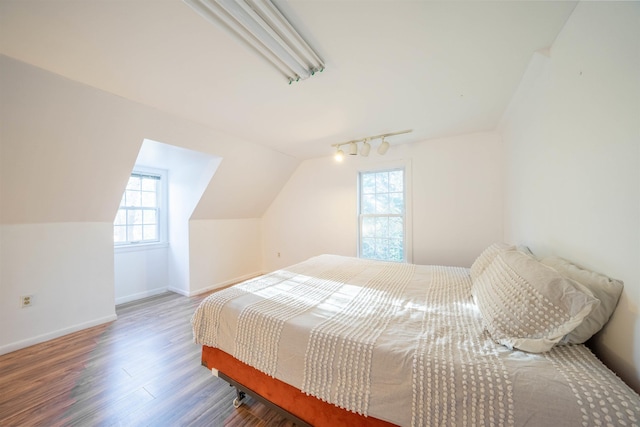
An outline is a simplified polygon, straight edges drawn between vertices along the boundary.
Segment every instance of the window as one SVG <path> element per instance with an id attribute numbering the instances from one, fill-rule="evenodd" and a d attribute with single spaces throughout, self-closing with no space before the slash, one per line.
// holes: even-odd
<path id="1" fill-rule="evenodd" d="M 365 258 L 401 262 L 407 259 L 405 248 L 405 176 L 404 169 L 393 169 L 373 172 L 359 172 L 359 256 Z"/>
<path id="2" fill-rule="evenodd" d="M 161 241 L 162 229 L 160 220 L 163 214 L 161 208 L 163 183 L 162 174 L 135 172 L 130 176 L 114 222 L 114 245 L 157 243 Z"/>

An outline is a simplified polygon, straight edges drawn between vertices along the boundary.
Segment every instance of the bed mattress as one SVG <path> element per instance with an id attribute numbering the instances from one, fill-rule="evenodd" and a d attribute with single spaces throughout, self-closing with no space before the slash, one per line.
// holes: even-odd
<path id="1" fill-rule="evenodd" d="M 471 297 L 471 279 L 467 268 L 390 263 L 331 255 L 323 255 L 212 294 L 203 301 L 192 318 L 195 342 L 217 348 L 264 373 L 319 399 L 350 411 L 405 426 L 450 425 L 630 425 L 639 425 L 640 397 L 609 370 L 583 345 L 557 346 L 547 353 L 535 354 L 511 350 L 495 343 L 483 327 L 481 316 Z"/>

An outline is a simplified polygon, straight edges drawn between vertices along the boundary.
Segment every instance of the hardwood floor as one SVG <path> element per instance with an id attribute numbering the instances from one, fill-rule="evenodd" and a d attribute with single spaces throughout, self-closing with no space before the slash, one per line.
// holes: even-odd
<path id="1" fill-rule="evenodd" d="M 236 391 L 222 380 L 212 376 L 210 371 L 200 365 L 200 346 L 193 343 L 190 318 L 197 305 L 205 296 L 189 298 L 172 293 L 168 293 L 117 307 L 118 319 L 114 322 L 85 330 L 8 354 L 0 356 L 0 426 L 278 426 L 287 427 L 295 425 L 248 396 L 240 408 L 234 410 L 232 403 Z"/>

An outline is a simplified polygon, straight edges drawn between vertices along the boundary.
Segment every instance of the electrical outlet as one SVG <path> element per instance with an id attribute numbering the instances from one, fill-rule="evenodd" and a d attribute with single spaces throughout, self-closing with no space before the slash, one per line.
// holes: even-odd
<path id="1" fill-rule="evenodd" d="M 21 307 L 24 308 L 31 307 L 33 304 L 33 295 L 24 295 L 20 297 L 21 303 Z"/>

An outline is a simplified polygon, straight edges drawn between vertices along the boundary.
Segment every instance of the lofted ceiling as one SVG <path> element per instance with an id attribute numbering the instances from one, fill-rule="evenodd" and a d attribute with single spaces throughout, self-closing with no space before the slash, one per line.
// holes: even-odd
<path id="1" fill-rule="evenodd" d="M 408 129 L 415 132 L 390 139 L 391 144 L 494 129 L 513 94 L 535 50 L 549 48 L 577 3 L 562 1 L 476 1 L 274 0 L 280 9 L 327 63 L 325 72 L 289 86 L 285 78 L 266 61 L 222 29 L 206 21 L 180 0 L 0 0 L 0 53 L 116 95 L 183 117 L 300 159 L 331 155 L 330 145 L 365 136 Z"/>

